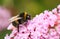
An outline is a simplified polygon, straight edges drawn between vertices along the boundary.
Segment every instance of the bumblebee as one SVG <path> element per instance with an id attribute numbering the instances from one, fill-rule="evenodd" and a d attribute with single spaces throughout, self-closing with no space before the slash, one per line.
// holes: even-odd
<path id="1" fill-rule="evenodd" d="M 18 15 L 11 18 L 10 21 L 11 22 L 13 26 L 17 27 L 19 33 L 19 24 L 23 24 L 24 22 L 28 22 L 29 19 L 30 21 L 31 17 L 28 13 L 24 12 L 19 14 Z"/>

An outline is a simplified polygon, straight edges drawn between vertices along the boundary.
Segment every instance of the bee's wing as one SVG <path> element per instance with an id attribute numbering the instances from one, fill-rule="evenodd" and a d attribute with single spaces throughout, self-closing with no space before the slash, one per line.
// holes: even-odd
<path id="1" fill-rule="evenodd" d="M 15 16 L 10 19 L 8 20 L 10 20 L 14 19 L 18 17 L 18 16 L 19 15 Z"/>
<path id="2" fill-rule="evenodd" d="M 8 20 L 11 22 L 12 22 L 16 20 L 20 19 L 22 18 L 17 16 L 19 15 L 15 16 Z"/>

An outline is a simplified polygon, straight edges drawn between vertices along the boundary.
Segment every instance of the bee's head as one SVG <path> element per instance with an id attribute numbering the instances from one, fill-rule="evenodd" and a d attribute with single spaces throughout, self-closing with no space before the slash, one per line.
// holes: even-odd
<path id="1" fill-rule="evenodd" d="M 27 20 L 31 20 L 31 17 L 28 13 L 26 17 Z"/>

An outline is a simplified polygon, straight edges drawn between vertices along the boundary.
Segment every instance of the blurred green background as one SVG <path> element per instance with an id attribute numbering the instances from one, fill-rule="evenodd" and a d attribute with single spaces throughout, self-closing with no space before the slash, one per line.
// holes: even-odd
<path id="1" fill-rule="evenodd" d="M 56 6 L 60 4 L 60 0 L 0 0 L 0 6 L 3 6 L 10 10 L 12 13 L 11 12 L 12 16 L 16 15 L 21 12 L 25 12 L 25 11 L 29 13 L 29 15 L 30 13 L 33 18 L 35 15 L 40 13 L 44 11 L 45 10 L 51 10 L 56 7 L 58 7 Z M 4 30 L 0 32 L 0 39 L 4 39 L 4 37 L 8 32 L 8 34 L 12 31 Z"/>

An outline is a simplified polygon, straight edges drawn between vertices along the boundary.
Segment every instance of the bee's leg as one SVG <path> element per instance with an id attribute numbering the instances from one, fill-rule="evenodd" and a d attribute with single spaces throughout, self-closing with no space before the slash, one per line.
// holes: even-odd
<path id="1" fill-rule="evenodd" d="M 19 25 L 17 25 L 17 29 L 19 33 Z"/>

